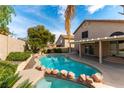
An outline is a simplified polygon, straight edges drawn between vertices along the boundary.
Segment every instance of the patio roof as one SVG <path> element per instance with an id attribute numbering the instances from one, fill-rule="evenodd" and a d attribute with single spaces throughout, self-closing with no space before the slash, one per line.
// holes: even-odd
<path id="1" fill-rule="evenodd" d="M 85 39 L 72 42 L 71 43 L 71 44 L 78 43 L 93 43 L 101 41 L 113 41 L 120 40 L 124 40 L 124 35 L 120 35 L 122 36 L 115 36 L 109 37 L 97 38 L 93 39 L 95 38 L 89 39 Z"/>

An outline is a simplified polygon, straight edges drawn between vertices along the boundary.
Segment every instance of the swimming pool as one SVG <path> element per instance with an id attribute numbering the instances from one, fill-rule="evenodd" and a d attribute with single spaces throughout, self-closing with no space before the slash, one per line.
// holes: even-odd
<path id="1" fill-rule="evenodd" d="M 66 57 L 62 55 L 46 55 L 48 56 L 41 57 L 40 60 L 40 64 L 44 65 L 46 68 L 51 68 L 61 70 L 65 69 L 63 70 L 65 70 L 74 72 L 76 77 L 77 77 L 81 74 L 83 74 L 91 76 L 91 75 L 96 73 L 99 72 L 100 73 L 98 70 L 92 67 L 82 63 L 76 61 Z"/>
<path id="2" fill-rule="evenodd" d="M 60 79 L 53 77 L 46 77 L 38 81 L 37 85 L 36 83 L 36 88 L 88 88 L 85 86 L 74 82 L 61 79 Z"/>

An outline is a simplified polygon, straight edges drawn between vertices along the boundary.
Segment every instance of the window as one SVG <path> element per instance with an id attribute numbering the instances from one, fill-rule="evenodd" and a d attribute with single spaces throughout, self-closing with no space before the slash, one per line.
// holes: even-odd
<path id="1" fill-rule="evenodd" d="M 84 31 L 86 32 L 82 32 L 82 38 L 88 38 L 88 31 Z"/>
<path id="2" fill-rule="evenodd" d="M 110 35 L 111 36 L 115 36 L 124 35 L 124 32 L 115 32 Z"/>

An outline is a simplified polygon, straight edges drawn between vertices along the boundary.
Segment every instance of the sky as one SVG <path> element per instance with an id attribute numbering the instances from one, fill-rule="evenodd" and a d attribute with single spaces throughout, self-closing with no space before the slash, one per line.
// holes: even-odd
<path id="1" fill-rule="evenodd" d="M 40 6 L 36 5 L 32 5 L 34 6 L 28 5 L 15 5 L 13 6 L 15 10 L 16 16 L 12 16 L 12 22 L 8 25 L 10 32 L 14 33 L 16 37 L 23 38 L 27 37 L 27 30 L 29 27 L 33 27 L 39 25 L 43 25 L 52 33 L 56 35 L 56 41 L 60 34 L 66 34 L 65 28 L 64 25 L 65 18 L 64 17 L 64 13 L 66 9 L 67 6 L 61 6 L 47 5 L 49 6 L 43 5 Z M 74 17 L 71 21 L 71 32 L 73 33 L 81 23 L 82 22 L 86 19 L 124 19 L 124 16 L 119 14 L 118 12 L 122 12 L 123 10 L 121 6 L 111 5 L 112 6 L 106 5 L 77 5 L 76 8 Z"/>

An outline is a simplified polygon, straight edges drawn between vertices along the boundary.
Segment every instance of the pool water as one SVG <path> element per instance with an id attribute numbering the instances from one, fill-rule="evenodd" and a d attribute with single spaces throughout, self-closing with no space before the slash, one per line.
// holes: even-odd
<path id="1" fill-rule="evenodd" d="M 36 88 L 88 88 L 85 86 L 80 84 L 70 81 L 65 80 L 52 77 L 46 77 L 43 79 L 39 80 L 37 84 L 36 83 Z"/>
<path id="2" fill-rule="evenodd" d="M 91 75 L 96 73 L 99 72 L 98 70 L 92 67 L 82 63 L 76 61 L 66 57 L 62 55 L 54 55 L 54 56 L 49 55 L 47 56 L 41 57 L 40 59 L 40 63 L 46 67 L 47 68 L 51 68 L 61 70 L 65 69 L 63 70 L 65 70 L 74 72 L 77 78 L 80 74 L 83 74 L 91 76 Z"/>

